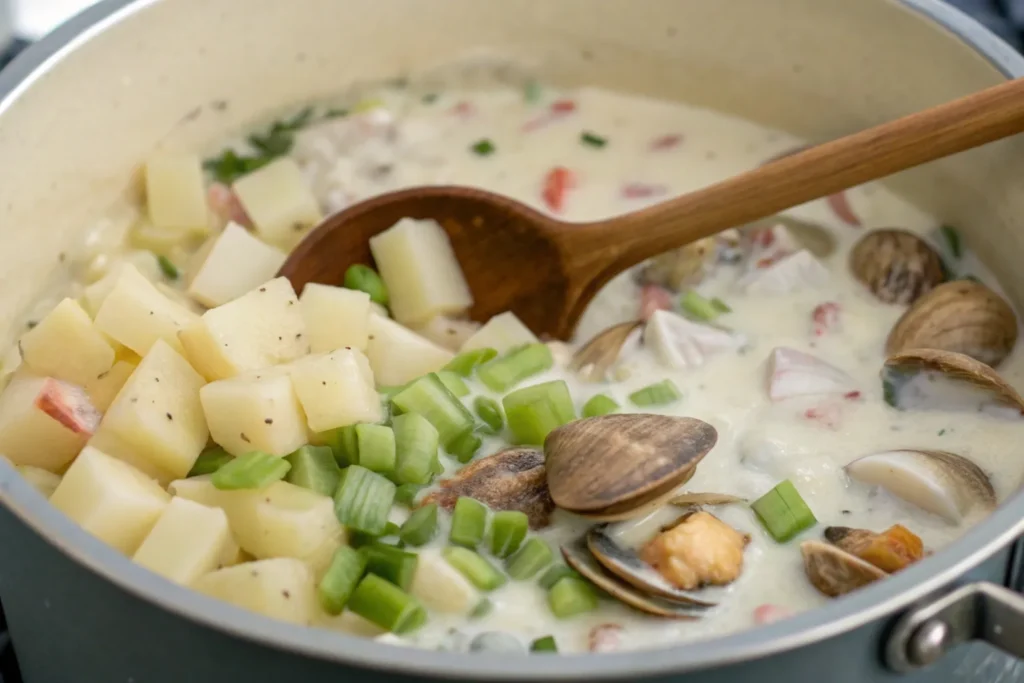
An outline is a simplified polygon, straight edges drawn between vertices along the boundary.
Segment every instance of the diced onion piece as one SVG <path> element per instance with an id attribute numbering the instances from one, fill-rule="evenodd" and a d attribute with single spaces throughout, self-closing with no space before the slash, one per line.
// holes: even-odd
<path id="1" fill-rule="evenodd" d="M 204 230 L 208 226 L 209 216 L 202 174 L 201 160 L 194 154 L 162 152 L 150 157 L 145 166 L 146 188 L 148 211 L 151 222 L 159 228 Z"/>
<path id="2" fill-rule="evenodd" d="M 279 456 L 287 455 L 307 442 L 307 431 L 305 418 L 294 389 L 292 381 L 285 370 L 275 369 L 261 371 L 218 381 L 203 386 L 199 393 L 204 413 L 214 440 L 230 453 L 237 456 L 256 450 Z"/>
<path id="3" fill-rule="evenodd" d="M 315 576 L 306 562 L 292 558 L 275 558 L 241 564 L 211 572 L 197 580 L 192 586 L 199 592 L 266 616 L 297 624 L 306 625 L 311 623 L 316 613 Z"/>
<path id="4" fill-rule="evenodd" d="M 480 592 L 462 573 L 443 558 L 440 550 L 428 549 L 420 552 L 418 566 L 409 592 L 417 598 L 431 611 L 448 614 L 469 615 L 480 602 Z"/>
<path id="5" fill-rule="evenodd" d="M 801 532 L 817 524 L 817 520 L 790 480 L 784 480 L 750 506 L 773 539 L 780 543 L 788 541 Z"/>
<path id="6" fill-rule="evenodd" d="M 801 250 L 780 260 L 765 268 L 753 271 L 740 280 L 740 284 L 748 293 L 781 294 L 801 290 L 818 288 L 829 281 L 829 272 L 808 250 Z"/>
<path id="7" fill-rule="evenodd" d="M 167 505 L 151 530 L 133 556 L 135 562 L 181 585 L 190 585 L 201 576 L 215 570 L 228 549 L 234 546 L 227 518 L 223 510 L 207 506 L 176 496 Z"/>
<path id="8" fill-rule="evenodd" d="M 770 360 L 769 396 L 773 402 L 796 396 L 831 394 L 845 395 L 857 389 L 855 380 L 845 372 L 809 354 L 786 347 L 777 347 L 773 350 Z"/>
<path id="9" fill-rule="evenodd" d="M 256 228 L 257 233 L 270 243 L 290 246 L 298 242 L 307 230 L 322 221 L 322 215 L 316 199 L 307 185 L 299 167 L 293 159 L 282 157 L 239 179 L 233 184 L 232 189 Z"/>
<path id="10" fill-rule="evenodd" d="M 425 374 L 438 371 L 453 359 L 452 353 L 401 325 L 387 318 L 371 313 L 369 327 L 369 341 L 366 353 L 370 363 L 376 383 L 380 386 L 395 386 L 402 385 Z"/>
<path id="11" fill-rule="evenodd" d="M 367 348 L 369 334 L 370 298 L 365 292 L 315 283 L 308 283 L 303 290 L 300 301 L 312 353 L 325 353 L 346 347 L 363 351 Z"/>
<path id="12" fill-rule="evenodd" d="M 95 326 L 86 311 L 75 300 L 66 298 L 20 339 L 19 345 L 24 363 L 34 372 L 41 375 L 48 375 L 65 381 L 84 386 L 111 368 L 114 362 L 114 350 Z"/>
<path id="13" fill-rule="evenodd" d="M 470 548 L 478 546 L 483 539 L 487 523 L 487 509 L 484 504 L 472 498 L 460 496 L 457 500 L 453 509 L 449 537 L 449 541 L 454 544 Z"/>
<path id="14" fill-rule="evenodd" d="M 263 242 L 244 228 L 235 223 L 229 223 L 224 230 L 215 238 L 204 259 L 189 284 L 187 293 L 197 301 L 208 307 L 216 307 L 233 300 L 273 278 L 286 259 L 286 254 L 280 250 Z"/>
<path id="15" fill-rule="evenodd" d="M 477 332 L 464 343 L 461 350 L 468 351 L 476 349 L 489 348 L 495 349 L 499 353 L 504 353 L 512 349 L 528 344 L 538 343 L 539 339 L 511 312 L 506 312 L 493 317 Z"/>
<path id="16" fill-rule="evenodd" d="M 738 349 L 746 342 L 742 336 L 719 328 L 694 322 L 669 311 L 658 310 L 651 315 L 644 332 L 644 341 L 654 352 L 659 360 L 667 366 L 674 369 L 694 368 L 703 365 L 709 357 L 715 354 Z"/>

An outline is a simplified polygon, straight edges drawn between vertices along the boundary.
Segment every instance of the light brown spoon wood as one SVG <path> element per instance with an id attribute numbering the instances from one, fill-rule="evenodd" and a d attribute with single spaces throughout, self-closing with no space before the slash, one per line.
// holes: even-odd
<path id="1" fill-rule="evenodd" d="M 592 296 L 616 274 L 656 254 L 875 179 L 1024 131 L 1024 79 L 1018 79 L 776 160 L 748 172 L 634 213 L 592 223 L 565 223 L 506 197 L 468 187 L 421 187 L 383 195 L 358 204 L 329 217 L 298 246 L 281 269 L 299 292 L 307 282 L 341 284 L 348 265 L 373 263 L 367 240 L 404 217 L 434 218 L 446 229 L 475 299 L 469 316 L 480 322 L 509 309 L 537 334 L 568 340 Z"/>

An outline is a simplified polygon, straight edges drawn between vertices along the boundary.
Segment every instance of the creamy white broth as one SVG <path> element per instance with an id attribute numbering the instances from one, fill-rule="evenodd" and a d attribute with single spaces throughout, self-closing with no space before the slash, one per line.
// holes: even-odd
<path id="1" fill-rule="evenodd" d="M 841 469 L 857 457 L 884 450 L 935 448 L 966 456 L 989 474 L 1000 501 L 1018 488 L 1022 468 L 1011 448 L 1020 422 L 974 412 L 899 412 L 886 405 L 879 376 L 887 334 L 906 307 L 883 304 L 854 279 L 846 264 L 851 246 L 870 228 L 897 226 L 924 235 L 936 229 L 936 220 L 874 183 L 846 193 L 860 226 L 851 225 L 823 200 L 787 212 L 828 228 L 838 242 L 834 253 L 822 261 L 829 271 L 826 284 L 783 294 L 749 293 L 739 286 L 745 265 L 717 264 L 696 288 L 703 296 L 723 299 L 732 310 L 714 321 L 745 336 L 742 349 L 710 355 L 702 366 L 670 370 L 645 347 L 635 345 L 621 357 L 614 382 L 588 383 L 563 368 L 573 346 L 554 344 L 556 367 L 525 384 L 564 378 L 579 408 L 592 394 L 607 393 L 630 412 L 629 393 L 669 377 L 684 394 L 678 402 L 643 411 L 700 418 L 716 428 L 719 441 L 682 490 L 728 493 L 753 501 L 784 479 L 792 480 L 820 523 L 787 543 L 775 543 L 746 506 L 716 506 L 708 510 L 751 538 L 739 580 L 717 592 L 722 602 L 698 622 L 651 618 L 606 598 L 594 612 L 561 621 L 553 616 L 536 581 L 512 581 L 487 596 L 494 606 L 486 615 L 471 619 L 432 613 L 426 627 L 392 642 L 458 649 L 478 632 L 505 631 L 526 642 L 553 634 L 562 653 L 592 650 L 592 628 L 609 623 L 620 627 L 600 649 L 640 649 L 713 636 L 755 626 L 754 608 L 765 603 L 800 612 L 827 601 L 805 578 L 798 542 L 820 538 L 824 526 L 837 525 L 881 531 L 897 523 L 907 526 L 933 551 L 965 532 L 983 513 L 976 509 L 958 526 L 898 500 L 884 491 L 851 481 Z M 428 98 L 416 89 L 386 88 L 375 94 L 381 107 L 312 124 L 297 134 L 292 154 L 326 214 L 385 191 L 423 184 L 469 184 L 504 193 L 547 212 L 542 179 L 556 165 L 571 169 L 576 179 L 557 215 L 569 221 L 585 221 L 628 212 L 747 170 L 804 141 L 718 112 L 588 88 L 563 92 L 543 89 L 540 102 L 527 102 L 520 87 L 497 86 L 483 89 L 445 89 Z M 808 396 L 772 402 L 767 393 L 769 355 L 778 346 L 810 353 L 853 376 L 858 394 L 855 398 Z M 637 318 L 642 290 L 632 271 L 616 278 L 597 296 L 581 321 L 575 341 L 583 342 L 610 325 Z M 554 547 L 578 537 L 589 523 L 557 510 L 552 525 L 541 533 Z M 640 542 L 679 512 L 667 508 L 630 523 L 624 538 Z M 826 301 L 840 306 L 840 329 L 814 335 L 811 312 Z M 1011 385 L 1024 381 L 1024 364 L 1018 347 L 998 370 Z M 990 274 L 968 254 L 958 265 L 999 291 Z M 486 138 L 495 148 L 488 156 L 474 153 L 471 147 Z M 584 131 L 605 139 L 601 147 L 580 143 Z M 315 625 L 346 629 L 342 619 L 323 617 Z M 573 109 L 553 116 L 551 103 L 571 100 Z M 477 458 L 506 445 L 491 438 Z M 448 476 L 458 471 L 459 463 L 443 458 Z M 432 547 L 445 546 L 445 521 Z M 650 196 L 624 196 L 626 186 L 637 188 Z M 399 524 L 407 513 L 395 507 L 391 519 Z M 472 391 L 501 399 L 474 382 Z"/>

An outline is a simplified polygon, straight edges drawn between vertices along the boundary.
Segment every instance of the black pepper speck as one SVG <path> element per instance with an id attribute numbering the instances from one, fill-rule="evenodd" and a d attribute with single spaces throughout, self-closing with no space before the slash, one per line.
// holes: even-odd
<path id="1" fill-rule="evenodd" d="M 264 422 L 269 425 L 273 424 L 273 422 L 272 418 L 265 418 Z"/>

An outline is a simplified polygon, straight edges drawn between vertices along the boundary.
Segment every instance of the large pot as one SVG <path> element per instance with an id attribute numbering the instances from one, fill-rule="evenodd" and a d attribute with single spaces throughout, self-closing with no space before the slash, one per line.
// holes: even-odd
<path id="1" fill-rule="evenodd" d="M 29 303 L 60 282 L 63 258 L 90 220 L 127 191 L 136 165 L 157 142 L 208 143 L 224 131 L 280 106 L 333 93 L 350 81 L 388 77 L 484 50 L 536 64 L 556 81 L 587 82 L 712 106 L 820 141 L 1023 74 L 1024 60 L 982 28 L 937 0 L 601 0 L 442 0 L 428 4 L 414 0 L 106 0 L 32 47 L 0 77 L 0 251 L 4 256 L 0 309 L 1 328 L 12 337 Z M 899 574 L 822 608 L 770 626 L 711 641 L 638 654 L 508 659 L 408 650 L 268 620 L 180 588 L 134 565 L 55 511 L 8 467 L 0 463 L 0 595 L 27 683 L 86 681 L 151 683 L 376 680 L 401 681 L 428 678 L 491 680 L 633 680 L 643 677 L 707 682 L 749 680 L 857 682 L 924 678 L 920 666 L 935 659 L 931 671 L 953 671 L 972 650 L 954 643 L 984 636 L 1024 656 L 1024 600 L 999 586 L 1020 580 L 1020 549 L 1014 565 L 1013 542 L 1024 533 L 1024 494 L 1009 501 L 963 539 Z M 943 220 L 961 225 L 1019 306 L 1024 306 L 1024 232 L 1018 223 L 1024 212 L 1024 141 L 1016 138 L 893 178 L 893 187 Z"/>

